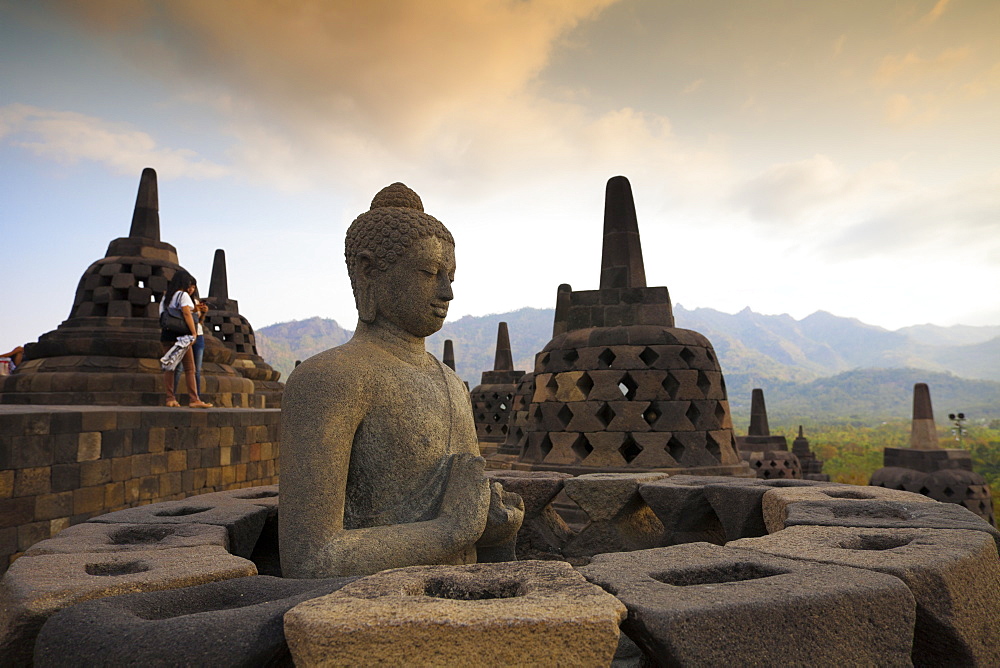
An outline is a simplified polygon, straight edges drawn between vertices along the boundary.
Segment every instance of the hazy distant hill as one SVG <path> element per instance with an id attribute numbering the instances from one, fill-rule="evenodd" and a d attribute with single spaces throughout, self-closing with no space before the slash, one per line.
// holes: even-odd
<path id="1" fill-rule="evenodd" d="M 800 384 L 776 382 L 762 383 L 770 420 L 778 422 L 791 422 L 796 420 L 827 419 L 833 416 L 862 422 L 893 417 L 904 420 L 911 415 L 913 385 L 919 381 L 930 385 L 935 416 L 939 422 L 944 422 L 949 412 L 963 412 L 975 419 L 1000 417 L 1000 383 L 962 378 L 949 374 L 916 369 L 870 369 L 858 369 Z M 749 393 L 735 398 L 730 384 L 731 404 L 735 420 L 744 425 L 749 422 Z"/>
<path id="2" fill-rule="evenodd" d="M 897 332 L 903 334 L 917 342 L 922 344 L 938 346 L 943 345 L 953 345 L 958 346 L 979 344 L 1000 337 L 1000 326 L 978 326 L 956 325 L 949 327 L 943 327 L 931 324 L 925 324 L 900 328 Z"/>
<path id="3" fill-rule="evenodd" d="M 990 338 L 1000 328 L 956 326 L 948 329 L 931 325 L 905 328 L 894 332 L 820 311 L 798 321 L 787 315 L 762 315 L 746 309 L 733 315 L 706 308 L 689 310 L 675 304 L 676 326 L 699 331 L 711 340 L 721 362 L 735 419 L 742 423 L 741 415 L 749 410 L 750 391 L 757 386 L 765 389 L 769 411 L 777 418 L 797 419 L 857 416 L 861 419 L 909 416 L 913 382 L 930 382 L 937 414 L 957 409 L 978 417 L 1000 417 L 1000 373 L 1000 337 Z M 550 340 L 554 310 L 525 308 L 513 312 L 476 317 L 468 316 L 446 324 L 441 331 L 428 339 L 428 349 L 440 357 L 445 338 L 454 340 L 458 373 L 473 387 L 479 383 L 482 372 L 493 367 L 497 322 L 508 321 L 515 369 L 532 370 L 534 355 Z M 260 353 L 287 378 L 296 359 L 303 360 L 316 353 L 347 341 L 352 334 L 332 320 L 316 319 L 278 324 L 257 330 Z"/>
<path id="4" fill-rule="evenodd" d="M 303 360 L 327 349 L 341 345 L 350 339 L 351 332 L 343 329 L 334 320 L 315 317 L 310 319 L 276 324 L 254 331 L 259 354 L 272 366 L 282 374 L 281 380 L 285 380 L 293 368 L 296 360 Z"/>

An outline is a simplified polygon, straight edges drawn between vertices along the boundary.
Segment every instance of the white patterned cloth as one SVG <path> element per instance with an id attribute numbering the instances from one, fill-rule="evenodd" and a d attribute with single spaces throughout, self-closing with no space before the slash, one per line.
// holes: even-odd
<path id="1" fill-rule="evenodd" d="M 186 351 L 192 344 L 195 340 L 195 337 L 191 335 L 185 335 L 177 338 L 176 342 L 160 360 L 161 368 L 163 371 L 174 370 L 182 359 Z"/>

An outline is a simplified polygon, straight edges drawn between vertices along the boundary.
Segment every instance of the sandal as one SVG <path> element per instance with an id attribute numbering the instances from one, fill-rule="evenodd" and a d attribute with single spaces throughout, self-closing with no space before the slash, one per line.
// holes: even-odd
<path id="1" fill-rule="evenodd" d="M 175 408 L 181 406 L 179 402 L 175 400 L 169 400 L 165 403 L 167 407 Z"/>
<path id="2" fill-rule="evenodd" d="M 196 408 L 210 408 L 215 407 L 210 403 L 203 402 L 199 400 L 199 401 L 189 403 L 189 407 Z"/>

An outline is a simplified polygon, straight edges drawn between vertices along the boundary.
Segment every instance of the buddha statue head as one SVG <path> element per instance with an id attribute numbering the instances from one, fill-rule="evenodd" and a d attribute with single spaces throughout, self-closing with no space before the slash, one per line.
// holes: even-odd
<path id="1" fill-rule="evenodd" d="M 425 213 L 419 196 L 402 183 L 395 183 L 381 190 L 372 200 L 370 210 L 357 217 L 346 233 L 345 256 L 360 321 L 368 325 L 392 325 L 416 337 L 425 337 L 439 330 L 443 324 L 452 295 L 450 284 L 454 279 L 455 266 L 454 239 L 445 226 L 435 218 Z"/>

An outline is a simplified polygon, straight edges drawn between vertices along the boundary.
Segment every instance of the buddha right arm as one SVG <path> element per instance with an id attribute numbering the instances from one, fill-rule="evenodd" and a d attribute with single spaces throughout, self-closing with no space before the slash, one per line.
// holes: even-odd
<path id="1" fill-rule="evenodd" d="M 285 577 L 324 577 L 367 574 L 394 567 L 421 564 L 449 563 L 464 549 L 474 544 L 484 529 L 489 502 L 489 487 L 482 473 L 482 459 L 467 455 L 456 455 L 438 518 L 429 521 L 344 530 L 346 488 L 353 438 L 369 406 L 365 386 L 352 384 L 348 374 L 340 375 L 334 380 L 317 365 L 301 366 L 287 383 L 283 399 L 279 537 L 282 568 Z M 353 395 L 350 401 L 343 400 L 344 394 Z"/>

